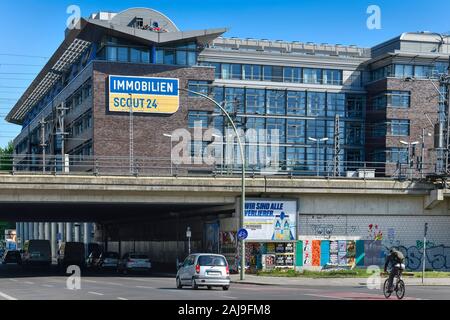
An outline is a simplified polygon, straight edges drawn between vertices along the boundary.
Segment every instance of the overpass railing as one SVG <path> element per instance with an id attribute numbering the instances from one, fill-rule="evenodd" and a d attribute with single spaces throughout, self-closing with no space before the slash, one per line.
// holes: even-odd
<path id="1" fill-rule="evenodd" d="M 72 174 L 155 176 L 232 176 L 241 174 L 241 164 L 206 164 L 194 159 L 185 163 L 177 163 L 169 158 L 141 157 L 134 157 L 131 161 L 128 156 L 105 157 L 82 155 L 66 155 L 65 157 L 52 155 L 19 154 L 13 155 L 0 156 L 0 172 L 7 172 L 15 174 L 44 174 L 65 175 Z M 408 164 L 404 163 L 355 161 L 342 161 L 336 165 L 333 160 L 317 160 L 299 159 L 301 160 L 268 162 L 263 165 L 247 165 L 246 169 L 248 176 L 274 176 L 297 177 L 332 177 L 361 178 L 368 179 L 373 178 L 418 179 L 437 175 L 438 169 L 434 164 L 417 165 L 413 163 Z"/>

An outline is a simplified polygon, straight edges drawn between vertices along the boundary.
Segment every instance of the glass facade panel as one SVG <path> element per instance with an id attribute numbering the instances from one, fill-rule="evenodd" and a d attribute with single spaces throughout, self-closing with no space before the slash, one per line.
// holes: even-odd
<path id="1" fill-rule="evenodd" d="M 276 90 L 267 90 L 267 114 L 281 115 L 285 115 L 286 113 L 286 91 Z"/>
<path id="2" fill-rule="evenodd" d="M 328 93 L 327 96 L 327 116 L 332 117 L 339 115 L 340 117 L 344 117 L 345 115 L 345 94 L 337 93 Z"/>
<path id="3" fill-rule="evenodd" d="M 265 114 L 265 90 L 263 89 L 246 89 L 246 113 L 251 114 L 259 114 L 261 115 Z"/>
<path id="4" fill-rule="evenodd" d="M 325 99 L 326 95 L 325 93 L 315 92 L 308 92 L 307 95 L 307 115 L 310 116 L 325 116 L 326 112 L 326 106 Z"/>
<path id="5" fill-rule="evenodd" d="M 303 91 L 288 91 L 287 94 L 287 114 L 290 115 L 300 115 L 304 116 L 306 111 L 306 93 Z"/>
<path id="6" fill-rule="evenodd" d="M 273 143 L 272 142 L 271 138 L 275 138 L 275 132 L 271 132 L 271 130 L 278 130 L 279 143 L 285 143 L 286 141 L 286 119 L 276 118 L 267 118 L 266 121 L 266 129 L 267 127 L 269 137 L 267 138 L 269 143 Z"/>
<path id="7" fill-rule="evenodd" d="M 304 144 L 305 142 L 305 130 L 306 126 L 305 124 L 306 120 L 288 119 L 287 122 L 287 143 Z"/>
<path id="8" fill-rule="evenodd" d="M 302 79 L 301 80 L 301 75 L 302 71 L 301 68 L 291 67 L 284 67 L 283 70 L 283 78 L 284 82 L 293 83 L 301 83 Z"/>
<path id="9" fill-rule="evenodd" d="M 314 69 L 304 68 L 303 71 L 303 77 L 304 83 L 309 84 L 321 84 L 322 82 L 322 70 L 320 69 Z"/>
<path id="10" fill-rule="evenodd" d="M 229 88 L 225 88 L 225 109 L 227 112 L 236 113 L 244 113 L 244 89 L 242 88 L 233 88 L 227 87 Z"/>

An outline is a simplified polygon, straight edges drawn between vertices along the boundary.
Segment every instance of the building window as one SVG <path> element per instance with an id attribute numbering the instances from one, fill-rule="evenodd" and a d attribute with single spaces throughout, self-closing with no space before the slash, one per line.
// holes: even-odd
<path id="1" fill-rule="evenodd" d="M 240 64 L 223 64 L 221 65 L 221 69 L 222 79 L 242 80 L 242 72 L 241 68 L 242 68 Z"/>
<path id="2" fill-rule="evenodd" d="M 345 94 L 337 93 L 328 93 L 327 96 L 327 116 L 332 117 L 336 115 L 343 117 L 345 116 Z"/>
<path id="3" fill-rule="evenodd" d="M 236 113 L 244 113 L 244 89 L 242 88 L 234 88 L 228 87 L 226 88 L 225 89 L 225 109 L 227 112 Z"/>
<path id="4" fill-rule="evenodd" d="M 246 80 L 261 80 L 261 66 L 259 65 L 243 65 L 243 79 Z"/>
<path id="5" fill-rule="evenodd" d="M 324 84 L 337 85 L 342 85 L 342 71 L 340 70 L 323 70 L 323 82 Z"/>
<path id="6" fill-rule="evenodd" d="M 391 120 L 390 123 L 390 134 L 393 136 L 409 136 L 410 127 L 409 120 Z"/>
<path id="7" fill-rule="evenodd" d="M 188 122 L 189 128 L 197 128 L 195 127 L 207 128 L 210 120 L 210 113 L 206 111 L 189 111 L 188 116 Z"/>
<path id="8" fill-rule="evenodd" d="M 128 54 L 128 47 L 118 47 L 118 59 L 116 59 L 120 62 L 127 62 L 129 61 Z"/>
<path id="9" fill-rule="evenodd" d="M 431 66 L 423 66 L 418 65 L 414 66 L 414 77 L 420 79 L 427 79 L 432 77 L 433 71 L 433 67 Z"/>
<path id="10" fill-rule="evenodd" d="M 412 65 L 396 64 L 395 67 L 395 77 L 400 78 L 412 78 L 414 75 L 413 67 Z"/>
<path id="11" fill-rule="evenodd" d="M 306 138 L 310 138 L 309 137 L 317 139 L 321 139 L 326 137 L 326 121 L 320 120 L 306 120 L 306 130 L 307 130 L 306 134 Z M 317 142 L 313 142 L 309 140 L 305 141 L 309 144 L 314 144 Z"/>
<path id="12" fill-rule="evenodd" d="M 245 128 L 246 130 L 253 129 L 257 131 L 265 129 L 265 118 L 259 117 L 250 117 L 246 118 L 246 123 Z"/>
<path id="13" fill-rule="evenodd" d="M 302 80 L 301 77 L 302 72 L 301 68 L 289 67 L 284 67 L 283 70 L 283 80 L 284 82 L 293 83 L 301 83 Z"/>
<path id="14" fill-rule="evenodd" d="M 287 122 L 287 143 L 304 144 L 305 142 L 305 120 L 288 119 Z"/>
<path id="15" fill-rule="evenodd" d="M 261 89 L 246 89 L 246 113 L 249 114 L 257 114 L 264 115 L 265 113 L 265 90 Z"/>
<path id="16" fill-rule="evenodd" d="M 399 108 L 409 108 L 410 106 L 410 92 L 406 91 L 388 91 L 387 94 L 387 105 L 388 107 Z"/>
<path id="17" fill-rule="evenodd" d="M 168 49 L 164 50 L 164 64 L 172 65 L 175 64 L 175 50 L 166 50 Z"/>
<path id="18" fill-rule="evenodd" d="M 267 114 L 285 115 L 286 111 L 286 93 L 285 91 L 277 90 L 267 90 Z"/>
<path id="19" fill-rule="evenodd" d="M 264 66 L 263 69 L 263 80 L 268 81 L 278 82 L 282 82 L 283 80 L 283 67 L 279 66 Z"/>
<path id="20" fill-rule="evenodd" d="M 345 141 L 347 145 L 362 145 L 363 143 L 363 127 L 361 123 L 346 123 L 346 127 L 345 134 L 346 138 Z"/>
<path id="21" fill-rule="evenodd" d="M 287 94 L 287 114 L 290 115 L 300 115 L 304 116 L 305 115 L 306 105 L 306 93 L 303 91 L 288 91 Z"/>
<path id="22" fill-rule="evenodd" d="M 306 170 L 305 165 L 305 148 L 301 147 L 288 147 L 286 151 L 286 160 L 287 168 L 288 170 L 297 171 L 302 171 Z"/>
<path id="23" fill-rule="evenodd" d="M 315 92 L 308 92 L 307 95 L 307 115 L 310 116 L 325 116 L 326 112 L 326 106 L 325 99 L 326 95 L 325 93 Z"/>
<path id="24" fill-rule="evenodd" d="M 406 164 L 408 161 L 408 152 L 407 148 L 388 148 L 386 156 L 386 160 L 387 162 L 396 163 Z"/>
<path id="25" fill-rule="evenodd" d="M 350 118 L 362 118 L 363 116 L 363 111 L 365 108 L 365 96 L 361 95 L 351 95 L 347 94 L 346 97 L 346 116 Z"/>
<path id="26" fill-rule="evenodd" d="M 189 80 L 188 83 L 188 89 L 195 92 L 201 93 L 205 95 L 209 95 L 211 92 L 211 83 L 208 81 L 199 81 Z M 189 92 L 189 97 L 200 97 L 200 96 L 193 93 Z"/>
<path id="27" fill-rule="evenodd" d="M 286 129 L 286 119 L 276 118 L 267 118 L 266 121 L 266 128 L 268 132 L 268 136 L 269 135 L 267 139 L 268 143 L 272 143 L 274 142 L 270 139 L 275 138 L 275 136 L 276 132 L 271 131 L 273 130 L 278 130 L 277 135 L 278 133 L 278 139 L 279 137 L 278 143 L 285 143 L 285 139 L 286 137 L 285 133 Z"/>
<path id="28" fill-rule="evenodd" d="M 304 83 L 309 84 L 321 84 L 322 82 L 322 70 L 320 69 L 314 69 L 304 68 L 303 71 L 303 77 Z"/>
<path id="29" fill-rule="evenodd" d="M 372 129 L 371 132 L 371 136 L 375 138 L 380 137 L 385 137 L 387 133 L 387 127 L 386 123 L 382 122 L 380 122 L 374 124 Z"/>

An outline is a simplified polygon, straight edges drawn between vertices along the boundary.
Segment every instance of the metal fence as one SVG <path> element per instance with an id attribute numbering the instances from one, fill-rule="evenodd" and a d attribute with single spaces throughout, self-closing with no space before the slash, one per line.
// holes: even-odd
<path id="1" fill-rule="evenodd" d="M 29 174 L 53 174 L 57 175 L 78 174 L 107 175 L 161 176 L 232 176 L 241 174 L 242 164 L 221 164 L 209 165 L 202 163 L 191 162 L 179 164 L 169 158 L 141 157 L 134 157 L 131 161 L 128 156 L 105 157 L 72 155 L 61 156 L 49 155 L 44 157 L 40 155 L 20 154 L 11 156 L 0 156 L 0 171 L 16 174 L 24 173 Z M 421 179 L 437 175 L 435 164 L 424 164 L 420 166 L 402 163 L 353 161 L 341 161 L 336 171 L 333 160 L 325 161 L 306 160 L 302 161 L 278 161 L 274 163 L 268 163 L 263 166 L 259 165 L 246 165 L 246 172 L 248 176 L 276 176 L 299 177 L 330 177 L 361 178 L 368 179 L 372 178 Z"/>

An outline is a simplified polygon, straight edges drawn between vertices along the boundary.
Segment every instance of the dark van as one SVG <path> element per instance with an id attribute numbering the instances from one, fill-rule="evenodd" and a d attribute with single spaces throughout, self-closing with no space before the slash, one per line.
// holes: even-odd
<path id="1" fill-rule="evenodd" d="M 37 265 L 46 266 L 50 266 L 52 262 L 51 245 L 49 240 L 26 240 L 23 247 L 22 259 L 22 263 L 24 266 Z"/>
<path id="2" fill-rule="evenodd" d="M 81 242 L 63 242 L 58 252 L 58 259 L 57 257 L 58 267 L 66 269 L 69 265 L 76 265 L 81 268 L 85 268 L 85 244 Z"/>

